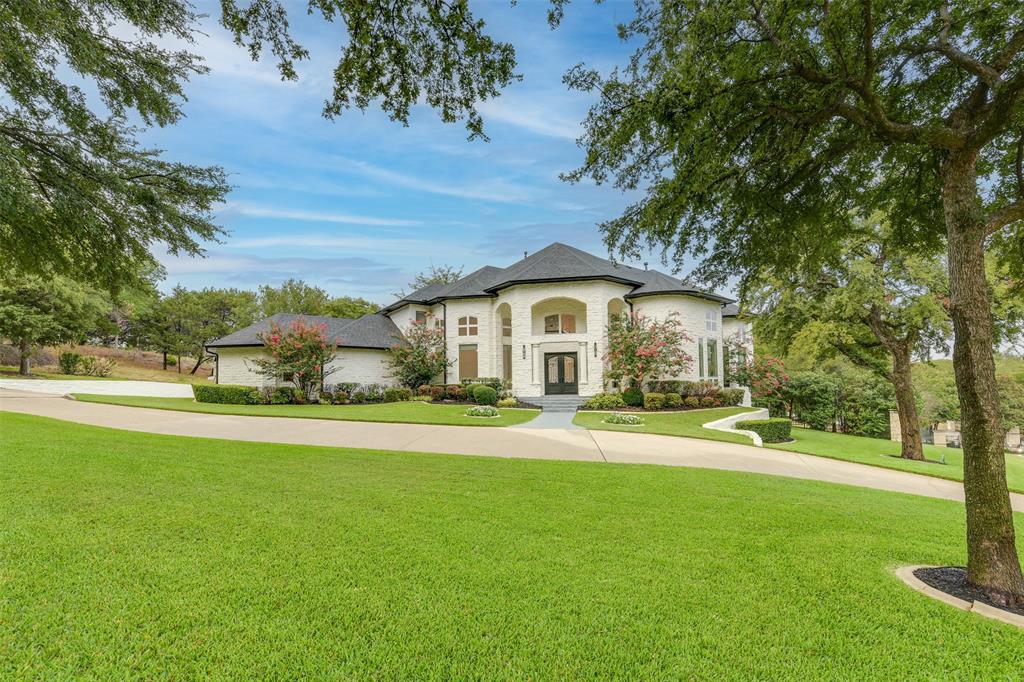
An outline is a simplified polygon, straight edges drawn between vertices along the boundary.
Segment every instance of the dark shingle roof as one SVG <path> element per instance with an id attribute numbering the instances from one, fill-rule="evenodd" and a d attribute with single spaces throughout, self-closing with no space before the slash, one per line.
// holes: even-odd
<path id="1" fill-rule="evenodd" d="M 722 311 L 722 317 L 736 317 L 739 313 L 739 309 L 737 304 L 733 303 L 730 303 L 723 306 Z"/>
<path id="2" fill-rule="evenodd" d="M 340 347 L 369 348 L 387 349 L 399 342 L 401 335 L 396 325 L 390 318 L 378 313 L 365 315 L 356 319 L 279 313 L 207 344 L 209 348 L 240 346 L 261 346 L 260 334 L 268 332 L 273 322 L 282 327 L 286 327 L 301 317 L 309 324 L 325 324 L 327 340 Z"/>
<path id="3" fill-rule="evenodd" d="M 659 294 L 690 295 L 722 303 L 731 302 L 731 299 L 693 287 L 679 279 L 657 271 L 636 268 L 598 257 L 566 244 L 554 243 L 505 268 L 486 266 L 449 285 L 429 285 L 385 308 L 382 312 L 390 312 L 408 303 L 432 304 L 447 299 L 486 296 L 491 296 L 504 288 L 523 283 L 604 279 L 623 283 L 634 288 L 625 298 Z"/>

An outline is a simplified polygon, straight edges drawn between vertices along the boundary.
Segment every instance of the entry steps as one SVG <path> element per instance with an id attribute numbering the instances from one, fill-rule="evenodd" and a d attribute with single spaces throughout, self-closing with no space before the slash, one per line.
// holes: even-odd
<path id="1" fill-rule="evenodd" d="M 524 402 L 536 405 L 542 407 L 545 412 L 575 412 L 588 398 L 577 395 L 544 395 L 546 396 L 531 397 L 523 398 Z"/>

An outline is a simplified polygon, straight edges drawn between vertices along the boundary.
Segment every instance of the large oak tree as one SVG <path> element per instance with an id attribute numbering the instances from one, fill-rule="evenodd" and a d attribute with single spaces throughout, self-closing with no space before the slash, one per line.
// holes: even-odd
<path id="1" fill-rule="evenodd" d="M 603 226 L 609 243 L 630 254 L 645 242 L 662 246 L 679 264 L 692 255 L 702 259 L 698 274 L 718 283 L 731 273 L 815 271 L 849 229 L 856 211 L 885 208 L 902 243 L 910 246 L 947 240 L 956 376 L 963 421 L 969 580 L 1005 600 L 1024 600 L 1024 589 L 1007 486 L 993 356 L 993 319 L 985 275 L 985 250 L 998 249 L 1020 271 L 1024 264 L 1024 7 L 1020 2 L 965 1 L 954 4 L 911 0 L 852 0 L 777 2 L 758 0 L 682 0 L 672 3 L 637 0 L 637 15 L 620 33 L 641 45 L 628 65 L 605 76 L 579 66 L 566 77 L 572 86 L 598 91 L 600 99 L 589 114 L 583 139 L 586 161 L 569 179 L 589 178 L 644 192 L 643 198 Z"/>

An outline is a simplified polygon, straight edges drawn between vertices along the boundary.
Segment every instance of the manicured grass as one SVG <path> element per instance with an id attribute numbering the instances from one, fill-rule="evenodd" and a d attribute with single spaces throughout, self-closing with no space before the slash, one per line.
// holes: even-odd
<path id="1" fill-rule="evenodd" d="M 231 405 L 211 403 L 199 403 L 190 398 L 167 398 L 73 394 L 76 399 L 84 401 L 129 406 L 203 413 L 277 417 L 292 417 L 354 421 L 478 426 L 509 426 L 524 423 L 537 416 L 539 410 L 515 409 L 501 409 L 498 418 L 482 418 L 465 416 L 468 405 L 455 405 L 435 404 L 418 401 L 362 405 Z"/>
<path id="2" fill-rule="evenodd" d="M 800 480 L 700 469 L 407 454 L 183 438 L 103 429 L 0 412 L 0 677 L 7 679 L 609 679 L 794 680 L 1017 679 L 1024 664 L 1024 631 L 928 599 L 901 584 L 890 571 L 907 563 L 962 564 L 964 512 L 952 502 Z"/>
<path id="3" fill-rule="evenodd" d="M 793 428 L 792 435 L 796 442 L 766 445 L 769 447 L 924 474 L 959 481 L 963 481 L 963 451 L 959 449 L 924 445 L 924 452 L 927 462 L 899 459 L 900 443 L 892 441 L 825 432 L 802 428 Z M 1024 456 L 1006 454 L 1007 483 L 1012 491 L 1024 492 Z M 946 464 L 940 464 L 944 456 Z"/>
<path id="4" fill-rule="evenodd" d="M 744 412 L 750 412 L 751 408 L 736 407 L 674 412 L 650 413 L 639 413 L 645 419 L 645 424 L 638 426 L 611 424 L 603 423 L 607 413 L 583 411 L 577 413 L 574 419 L 574 423 L 589 429 L 625 431 L 681 436 L 748 444 L 752 441 L 745 436 L 702 428 L 702 424 Z"/>

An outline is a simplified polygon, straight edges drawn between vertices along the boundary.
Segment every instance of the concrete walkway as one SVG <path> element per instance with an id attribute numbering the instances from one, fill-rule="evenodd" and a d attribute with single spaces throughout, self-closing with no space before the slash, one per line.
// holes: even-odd
<path id="1" fill-rule="evenodd" d="M 371 423 L 292 418 L 256 417 L 191 413 L 80 402 L 49 395 L 0 391 L 0 410 L 38 415 L 98 426 L 162 434 L 250 441 L 505 457 L 665 465 L 741 471 L 831 482 L 953 500 L 963 500 L 963 489 L 960 483 L 916 474 L 771 449 L 714 441 L 622 432 L 557 429 L 525 429 Z M 1024 513 L 1024 495 L 1011 494 L 1014 510 Z"/>
<path id="2" fill-rule="evenodd" d="M 186 383 L 109 380 L 86 380 L 6 379 L 0 379 L 0 389 L 62 396 L 69 393 L 157 397 L 186 397 L 191 398 L 193 394 L 191 385 Z"/>

